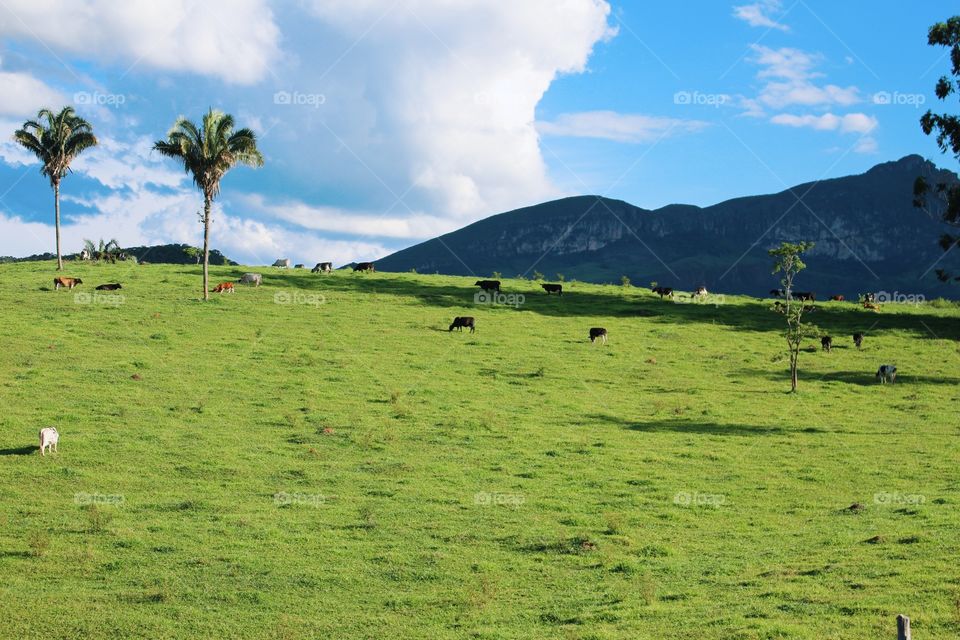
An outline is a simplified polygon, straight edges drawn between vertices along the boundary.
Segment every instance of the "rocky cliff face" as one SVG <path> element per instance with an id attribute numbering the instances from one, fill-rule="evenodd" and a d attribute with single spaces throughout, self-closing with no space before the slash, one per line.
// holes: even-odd
<path id="1" fill-rule="evenodd" d="M 376 262 L 378 269 L 487 276 L 496 271 L 508 276 L 541 272 L 552 278 L 558 273 L 584 281 L 615 282 L 624 274 L 637 284 L 657 283 L 688 289 L 703 284 L 712 290 L 734 293 L 762 294 L 776 285 L 766 250 L 782 241 L 815 240 L 801 286 L 849 296 L 867 290 L 894 290 L 927 295 L 960 294 L 955 287 L 942 287 L 928 268 L 943 256 L 936 242 L 945 229 L 934 211 L 928 214 L 912 207 L 912 184 L 920 174 L 932 182 L 957 180 L 956 176 L 915 155 L 876 166 L 864 174 L 804 184 L 776 194 L 735 199 L 705 208 L 674 204 L 651 212 L 621 201 L 592 196 L 573 197 L 497 215 L 436 239 L 403 250 Z"/>

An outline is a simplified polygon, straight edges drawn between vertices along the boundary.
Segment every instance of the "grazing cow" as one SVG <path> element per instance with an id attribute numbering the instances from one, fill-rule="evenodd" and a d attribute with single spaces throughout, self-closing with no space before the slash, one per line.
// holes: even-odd
<path id="1" fill-rule="evenodd" d="M 56 428 L 52 427 L 42 428 L 39 432 L 40 448 L 41 455 L 45 455 L 45 451 L 49 449 L 53 452 L 58 452 L 58 445 L 59 435 Z"/>
<path id="2" fill-rule="evenodd" d="M 792 297 L 797 300 L 804 301 L 812 301 L 810 302 L 816 301 L 815 292 L 793 292 Z"/>
<path id="3" fill-rule="evenodd" d="M 500 292 L 501 281 L 497 280 L 479 280 L 475 282 L 475 286 L 479 287 L 485 291 L 489 291 L 491 290 L 495 291 Z"/>
<path id="4" fill-rule="evenodd" d="M 328 273 L 332 272 L 332 262 L 320 262 L 312 269 L 312 273 Z"/>
<path id="5" fill-rule="evenodd" d="M 821 342 L 822 350 L 830 352 L 832 348 L 832 336 L 825 336 L 821 338 Z"/>
<path id="6" fill-rule="evenodd" d="M 841 302 L 845 301 L 845 297 L 842 295 L 835 295 L 830 298 L 831 301 L 836 301 Z"/>
<path id="7" fill-rule="evenodd" d="M 371 272 L 375 272 L 375 266 L 373 262 L 359 262 L 353 268 L 354 273 L 358 271 L 364 272 L 368 271 Z"/>
<path id="8" fill-rule="evenodd" d="M 89 251 L 85 249 L 81 251 L 79 255 L 79 259 L 84 261 L 88 261 L 91 259 L 91 255 Z"/>
<path id="9" fill-rule="evenodd" d="M 466 316 L 464 317 L 455 317 L 453 321 L 450 325 L 448 331 L 451 331 L 455 328 L 462 332 L 463 328 L 467 326 L 470 330 L 470 333 L 474 333 L 475 329 L 475 318 Z"/>
<path id="10" fill-rule="evenodd" d="M 880 366 L 876 374 L 876 378 L 880 381 L 881 384 L 889 382 L 890 383 L 894 383 L 897 375 L 897 368 L 892 365 L 887 365 L 885 364 Z"/>
<path id="11" fill-rule="evenodd" d="M 607 340 L 607 330 L 604 328 L 589 328 L 589 338 L 592 343 L 596 343 L 598 339 L 602 341 L 603 344 L 606 344 Z"/>
<path id="12" fill-rule="evenodd" d="M 878 311 L 880 310 L 880 306 L 877 304 L 873 302 L 869 302 L 865 301 L 864 303 L 863 301 L 863 308 L 871 310 Z"/>
<path id="13" fill-rule="evenodd" d="M 867 293 L 865 294 L 857 294 L 860 300 L 865 303 L 876 303 L 876 293 Z"/>
<path id="14" fill-rule="evenodd" d="M 223 282 L 214 287 L 213 291 L 217 293 L 224 293 L 222 292 L 234 293 L 235 290 L 233 282 Z"/>
<path id="15" fill-rule="evenodd" d="M 862 348 L 862 343 L 864 338 L 864 334 L 859 332 L 853 334 L 853 340 L 856 347 L 858 349 Z"/>
<path id="16" fill-rule="evenodd" d="M 62 277 L 54 277 L 55 290 L 59 290 L 59 288 L 64 287 L 71 289 L 78 285 L 82 284 L 82 280 L 80 278 Z"/>
<path id="17" fill-rule="evenodd" d="M 278 259 L 273 263 L 272 267 L 285 268 L 290 268 L 291 264 L 290 259 Z"/>
<path id="18" fill-rule="evenodd" d="M 708 289 L 704 286 L 698 286 L 693 295 L 695 297 L 703 297 L 708 295 Z"/>
<path id="19" fill-rule="evenodd" d="M 109 283 L 105 284 L 102 284 L 94 288 L 97 290 L 106 290 L 108 291 L 119 290 L 123 287 L 118 283 Z"/>
<path id="20" fill-rule="evenodd" d="M 673 297 L 674 292 L 672 288 L 664 287 L 659 287 L 659 286 L 652 289 L 652 292 L 658 294 L 662 300 L 666 296 Z"/>
<path id="21" fill-rule="evenodd" d="M 262 284 L 262 274 L 258 273 L 245 273 L 238 281 L 238 283 L 245 284 L 253 284 L 258 287 Z"/>
<path id="22" fill-rule="evenodd" d="M 296 269 L 301 269 L 305 268 L 305 265 L 303 264 L 298 264 L 294 265 L 295 270 Z"/>
<path id="23" fill-rule="evenodd" d="M 554 292 L 559 294 L 557 295 L 562 295 L 562 284 L 551 284 L 545 283 L 541 285 L 548 295 Z"/>
<path id="24" fill-rule="evenodd" d="M 785 292 L 784 289 L 773 289 L 768 292 L 770 296 L 779 298 L 785 296 Z"/>

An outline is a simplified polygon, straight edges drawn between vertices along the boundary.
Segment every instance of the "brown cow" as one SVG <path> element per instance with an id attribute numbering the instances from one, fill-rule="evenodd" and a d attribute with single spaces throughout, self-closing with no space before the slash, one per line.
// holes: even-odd
<path id="1" fill-rule="evenodd" d="M 233 282 L 223 282 L 214 287 L 213 291 L 217 293 L 224 293 L 222 292 L 234 293 L 235 290 Z"/>
<path id="2" fill-rule="evenodd" d="M 55 290 L 59 290 L 59 288 L 64 287 L 71 289 L 78 285 L 82 284 L 82 280 L 80 278 L 64 277 L 54 277 Z"/>
<path id="3" fill-rule="evenodd" d="M 835 295 L 830 298 L 831 301 L 836 301 L 841 302 L 845 301 L 845 297 L 842 295 Z"/>

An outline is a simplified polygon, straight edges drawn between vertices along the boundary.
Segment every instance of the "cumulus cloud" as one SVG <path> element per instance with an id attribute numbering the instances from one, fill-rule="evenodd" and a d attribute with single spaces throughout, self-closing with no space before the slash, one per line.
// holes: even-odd
<path id="1" fill-rule="evenodd" d="M 0 85 L 3 89 L 0 93 L 0 115 L 27 118 L 35 117 L 37 112 L 40 108 L 64 102 L 65 98 L 60 92 L 50 87 L 42 81 L 27 73 L 18 72 L 0 71 Z"/>
<path id="2" fill-rule="evenodd" d="M 632 143 L 651 143 L 673 134 L 697 132 L 707 127 L 709 123 L 703 121 L 651 116 L 639 114 L 623 114 L 611 111 L 592 111 L 562 114 L 552 121 L 542 121 L 537 123 L 538 130 L 545 135 L 608 139 L 619 142 Z"/>
<path id="3" fill-rule="evenodd" d="M 278 57 L 279 30 L 265 0 L 166 0 L 162 3 L 151 0 L 73 0 L 66 2 L 51 0 L 5 0 L 0 6 L 0 36 L 10 36 L 32 41 L 38 40 L 43 46 L 114 63 L 127 70 L 140 65 L 175 72 L 185 71 L 218 77 L 233 83 L 251 83 L 263 78 Z"/>
<path id="4" fill-rule="evenodd" d="M 752 27 L 762 27 L 784 31 L 788 31 L 789 27 L 774 19 L 772 15 L 779 13 L 782 8 L 782 2 L 779 0 L 762 0 L 752 4 L 735 6 L 733 14 L 736 18 L 744 21 Z"/>

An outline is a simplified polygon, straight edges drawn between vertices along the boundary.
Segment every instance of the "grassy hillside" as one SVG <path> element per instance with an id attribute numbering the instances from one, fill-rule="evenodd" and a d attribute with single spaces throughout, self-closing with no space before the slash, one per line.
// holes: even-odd
<path id="1" fill-rule="evenodd" d="M 878 315 L 850 304 L 826 303 L 814 317 L 839 345 L 830 354 L 812 350 L 801 357 L 801 394 L 790 396 L 778 317 L 764 301 L 728 297 L 722 305 L 674 304 L 637 288 L 573 284 L 562 298 L 545 296 L 533 282 L 505 281 L 503 290 L 527 295 L 520 308 L 475 306 L 471 278 L 263 270 L 265 286 L 198 302 L 199 268 L 191 266 L 71 265 L 67 274 L 83 277 L 82 296 L 51 288 L 52 263 L 0 265 L 0 408 L 0 636 L 12 638 L 392 638 L 871 639 L 893 637 L 896 613 L 911 614 L 916 640 L 960 636 L 960 429 L 957 418 L 960 310 L 888 305 Z M 48 424 L 62 432 L 59 455 L 39 457 L 36 431 Z M 902 372 L 897 385 L 876 385 L 873 375 L 880 363 L 895 363 Z M 476 334 L 445 331 L 454 314 L 477 316 Z M 96 283 L 122 281 L 122 297 L 93 296 Z M 606 326 L 611 340 L 604 347 L 585 339 L 590 326 Z M 213 267 L 213 282 L 239 276 L 244 267 Z M 866 331 L 864 351 L 854 350 L 849 333 Z"/>

